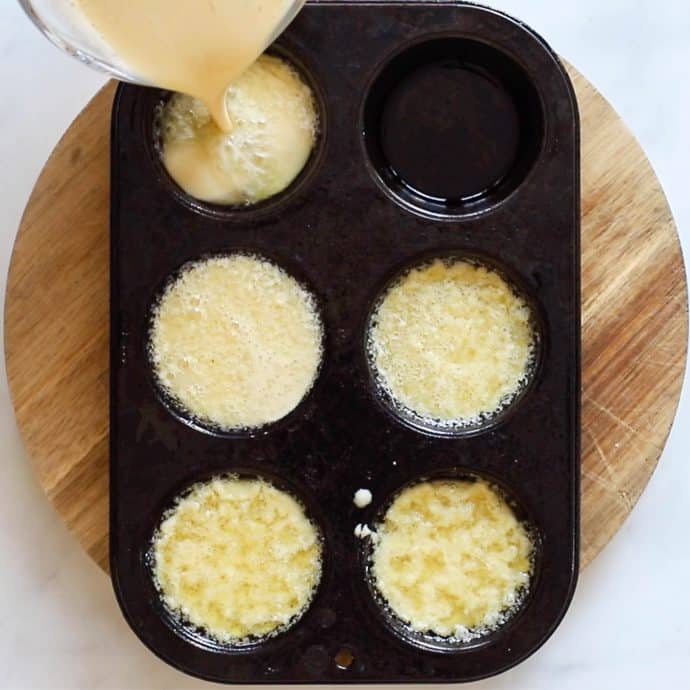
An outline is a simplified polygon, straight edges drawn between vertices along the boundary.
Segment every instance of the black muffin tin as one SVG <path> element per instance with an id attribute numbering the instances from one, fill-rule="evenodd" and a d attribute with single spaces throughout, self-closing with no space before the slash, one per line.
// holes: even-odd
<path id="1" fill-rule="evenodd" d="M 466 681 L 499 673 L 533 653 L 557 627 L 572 597 L 578 570 L 579 521 L 580 343 L 579 243 L 579 129 L 575 96 L 564 69 L 548 46 L 523 24 L 492 10 L 457 2 L 310 2 L 272 50 L 291 59 L 312 85 L 322 112 L 321 133 L 314 154 L 297 181 L 284 193 L 254 208 L 228 209 L 193 201 L 168 178 L 156 152 L 154 120 L 165 92 L 126 85 L 118 89 L 113 114 L 112 157 L 111 390 L 111 573 L 118 600 L 132 629 L 153 652 L 182 671 L 215 681 L 253 683 Z M 187 419 L 158 392 L 146 350 L 151 309 L 170 276 L 191 259 L 240 250 L 268 257 L 308 286 L 318 300 L 325 329 L 324 362 L 313 390 L 289 417 L 253 433 L 223 433 Z M 397 416 L 377 390 L 366 352 L 366 325 L 380 292 L 397 274 L 431 256 L 460 256 L 479 259 L 503 272 L 533 305 L 540 349 L 530 384 L 513 406 L 486 425 L 448 436 L 418 427 Z M 222 647 L 176 620 L 163 607 L 152 582 L 147 551 L 162 514 L 180 492 L 196 482 L 223 472 L 260 476 L 294 493 L 324 533 L 324 575 L 311 607 L 296 625 L 275 637 L 234 648 Z M 502 488 L 536 533 L 535 571 L 529 596 L 507 625 L 467 645 L 412 634 L 379 604 L 366 573 L 368 544 L 352 534 L 356 523 L 374 524 L 401 488 L 426 477 L 483 476 Z M 373 503 L 362 511 L 353 506 L 353 493 L 363 486 L 373 491 Z"/>

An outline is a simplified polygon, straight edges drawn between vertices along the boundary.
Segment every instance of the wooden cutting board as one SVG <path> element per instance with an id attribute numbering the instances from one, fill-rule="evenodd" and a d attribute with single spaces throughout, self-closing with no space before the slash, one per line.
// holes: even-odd
<path id="1" fill-rule="evenodd" d="M 612 108 L 580 74 L 571 68 L 582 116 L 582 283 L 583 297 L 582 566 L 586 566 L 610 540 L 633 508 L 659 460 L 678 402 L 686 359 L 688 336 L 687 288 L 679 240 L 665 196 L 641 148 Z M 108 566 L 109 156 L 110 112 L 115 85 L 110 83 L 94 98 L 61 140 L 43 170 L 30 199 L 19 230 L 10 267 L 5 308 L 5 346 L 8 376 L 19 428 L 41 484 L 60 515 L 94 560 L 105 570 Z"/>

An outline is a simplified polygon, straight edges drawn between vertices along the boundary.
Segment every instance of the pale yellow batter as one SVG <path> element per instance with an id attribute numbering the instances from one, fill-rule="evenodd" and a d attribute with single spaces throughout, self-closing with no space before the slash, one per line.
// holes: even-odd
<path id="1" fill-rule="evenodd" d="M 226 131 L 233 125 L 225 109 L 225 93 L 229 85 L 253 63 L 275 37 L 276 31 L 293 4 L 290 0 L 73 0 L 76 6 L 119 57 L 139 76 L 160 87 L 192 95 L 206 103 L 218 125 Z"/>
<path id="2" fill-rule="evenodd" d="M 436 260 L 409 272 L 386 293 L 374 316 L 369 337 L 369 349 L 377 375 L 382 385 L 396 401 L 425 420 L 442 427 L 466 426 L 495 414 L 517 394 L 526 381 L 535 352 L 535 340 L 529 307 L 495 271 L 464 261 L 447 262 Z"/>
<path id="3" fill-rule="evenodd" d="M 377 587 L 396 615 L 409 624 L 413 630 L 468 641 L 500 625 L 525 592 L 530 582 L 532 545 L 526 529 L 498 493 L 483 481 L 441 480 L 418 484 L 405 490 L 395 499 L 378 528 L 373 548 L 371 571 Z"/>
<path id="4" fill-rule="evenodd" d="M 322 355 L 322 325 L 312 296 L 295 280 L 277 266 L 262 258 L 243 254 L 236 254 L 201 261 L 190 266 L 169 286 L 155 309 L 150 338 L 150 355 L 160 385 L 196 419 L 227 429 L 237 429 L 257 427 L 283 418 L 298 405 L 313 385 Z"/>
<path id="5" fill-rule="evenodd" d="M 252 204 L 272 196 L 289 186 L 303 168 L 313 150 L 318 126 L 318 117 L 313 95 L 310 88 L 287 62 L 274 56 L 263 55 L 230 85 L 226 97 L 227 111 L 234 126 L 228 133 L 217 127 L 203 101 L 181 94 L 174 95 L 162 111 L 160 123 L 163 162 L 170 175 L 185 192 L 200 200 L 227 205 Z"/>
<path id="6" fill-rule="evenodd" d="M 260 480 L 225 477 L 197 485 L 166 514 L 154 540 L 152 550 L 155 582 L 167 606 L 183 619 L 206 630 L 210 636 L 222 642 L 236 642 L 277 632 L 296 621 L 310 603 L 321 574 L 321 539 L 316 527 L 308 519 L 301 505 L 291 496 Z"/>

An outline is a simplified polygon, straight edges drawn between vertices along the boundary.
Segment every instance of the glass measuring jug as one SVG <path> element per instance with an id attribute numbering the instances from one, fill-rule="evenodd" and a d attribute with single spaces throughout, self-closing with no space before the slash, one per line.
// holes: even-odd
<path id="1" fill-rule="evenodd" d="M 166 86 L 162 84 L 154 84 L 123 59 L 96 30 L 79 8 L 75 0 L 19 0 L 20 5 L 39 30 L 53 43 L 67 53 L 88 65 L 105 72 L 118 79 L 147 86 Z M 267 42 L 269 44 L 278 37 L 299 12 L 306 0 L 294 0 L 287 4 L 285 13 Z M 223 0 L 227 2 L 235 2 L 238 0 Z M 227 37 L 232 40 L 231 32 Z"/>

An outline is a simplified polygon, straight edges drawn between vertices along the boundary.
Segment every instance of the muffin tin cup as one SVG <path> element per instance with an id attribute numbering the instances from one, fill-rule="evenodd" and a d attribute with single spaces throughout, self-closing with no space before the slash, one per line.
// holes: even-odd
<path id="1" fill-rule="evenodd" d="M 437 251 L 414 256 L 403 265 L 396 268 L 383 282 L 363 327 L 364 341 L 363 345 L 372 388 L 375 392 L 379 404 L 385 408 L 402 424 L 419 432 L 437 436 L 456 437 L 476 435 L 501 424 L 524 397 L 530 393 L 534 382 L 539 377 L 543 352 L 546 347 L 545 336 L 545 318 L 534 290 L 521 283 L 520 275 L 504 265 L 497 264 L 490 256 L 468 251 L 456 251 L 441 253 Z M 522 299 L 529 309 L 532 334 L 532 351 L 526 363 L 524 374 L 512 393 L 493 410 L 481 412 L 474 420 L 439 420 L 420 414 L 398 401 L 388 387 L 384 376 L 379 372 L 372 350 L 374 344 L 371 335 L 377 312 L 390 290 L 415 269 L 422 269 L 431 264 L 436 258 L 449 265 L 459 261 L 482 267 L 498 274 L 514 293 Z"/>
<path id="2" fill-rule="evenodd" d="M 182 265 L 159 286 L 150 308 L 145 347 L 145 356 L 149 361 L 151 383 L 156 388 L 160 402 L 182 423 L 205 433 L 227 438 L 255 437 L 263 435 L 278 427 L 289 428 L 293 420 L 298 419 L 307 405 L 321 379 L 320 375 L 328 354 L 329 344 L 328 334 L 324 328 L 322 314 L 324 306 L 307 281 L 299 263 L 267 253 L 260 255 L 250 249 L 246 249 L 241 246 L 234 246 L 223 252 L 206 253 Z M 280 418 L 255 426 L 226 428 L 210 420 L 195 416 L 160 383 L 152 359 L 151 335 L 155 318 L 155 311 L 166 292 L 188 269 L 206 260 L 232 256 L 246 256 L 278 266 L 289 274 L 304 291 L 312 298 L 317 319 L 322 330 L 320 342 L 321 356 L 314 378 L 295 407 Z"/>
<path id="3" fill-rule="evenodd" d="M 312 152 L 303 168 L 288 187 L 274 195 L 253 204 L 231 206 L 200 200 L 191 196 L 182 189 L 167 171 L 162 159 L 162 144 L 160 134 L 159 119 L 172 92 L 156 89 L 147 89 L 154 105 L 154 117 L 150 118 L 147 111 L 151 107 L 151 103 L 142 104 L 145 111 L 142 134 L 155 168 L 155 173 L 161 183 L 167 185 L 180 203 L 196 213 L 230 223 L 245 223 L 271 216 L 285 207 L 294 198 L 299 197 L 302 189 L 308 186 L 321 165 L 328 135 L 328 120 L 326 115 L 325 96 L 321 87 L 322 80 L 319 75 L 317 65 L 312 65 L 308 68 L 302 61 L 300 48 L 292 44 L 289 35 L 283 35 L 279 42 L 272 45 L 264 52 L 284 60 L 294 68 L 311 90 L 318 119 L 318 131 Z"/>
<path id="4" fill-rule="evenodd" d="M 514 606 L 505 613 L 505 621 L 467 641 L 442 637 L 432 633 L 415 631 L 399 617 L 387 603 L 378 589 L 376 580 L 371 570 L 375 543 L 370 539 L 360 539 L 359 564 L 364 588 L 359 592 L 363 602 L 392 634 L 423 651 L 447 654 L 468 653 L 493 644 L 503 636 L 512 626 L 519 625 L 523 611 L 528 608 L 533 592 L 537 590 L 541 565 L 542 535 L 536 527 L 533 518 L 525 509 L 525 505 L 510 487 L 503 483 L 500 477 L 474 471 L 460 466 L 456 466 L 416 477 L 403 486 L 397 486 L 394 494 L 382 498 L 371 511 L 371 529 L 377 530 L 385 519 L 386 513 L 398 496 L 406 490 L 424 482 L 443 481 L 469 481 L 484 480 L 509 506 L 520 523 L 525 527 L 532 544 L 530 583 L 525 590 L 517 592 L 518 597 Z"/>
<path id="5" fill-rule="evenodd" d="M 148 575 L 153 571 L 154 561 L 155 533 L 148 535 L 149 545 L 145 560 L 148 571 L 146 585 L 150 600 L 155 602 L 159 617 L 172 632 L 196 647 L 212 652 L 227 654 L 231 653 L 237 656 L 281 649 L 285 635 L 308 614 L 315 615 L 312 610 L 333 578 L 332 565 L 326 551 L 322 548 L 320 577 L 314 588 L 312 596 L 307 606 L 294 617 L 293 621 L 263 637 L 249 637 L 232 644 L 221 642 L 202 629 L 186 621 L 179 612 L 175 612 L 165 605 L 153 579 Z M 213 472 L 195 473 L 191 481 L 184 482 L 165 498 L 160 508 L 159 525 L 176 505 L 178 500 L 188 494 L 195 486 L 220 478 L 236 477 L 241 479 L 260 480 L 296 499 L 306 516 L 316 529 L 322 547 L 326 543 L 327 535 L 324 529 L 326 521 L 317 502 L 293 483 L 285 479 L 278 468 L 264 467 L 260 470 L 254 465 L 246 467 L 236 466 L 231 473 Z"/>
<path id="6" fill-rule="evenodd" d="M 322 112 L 322 132 L 309 164 L 289 189 L 255 208 L 218 208 L 190 199 L 166 176 L 153 140 L 155 112 L 165 93 L 124 84 L 116 96 L 113 114 L 111 236 L 111 324 L 110 547 L 112 580 L 120 606 L 132 629 L 153 652 L 183 671 L 212 681 L 245 683 L 452 682 L 473 680 L 503 671 L 532 654 L 559 624 L 572 596 L 577 576 L 579 535 L 580 330 L 579 255 L 579 127 L 575 97 L 566 73 L 547 45 L 526 26 L 495 11 L 464 3 L 412 2 L 406 3 L 310 2 L 273 49 L 294 62 L 315 90 Z M 150 314 L 162 287 L 187 261 L 237 251 L 265 256 L 309 287 L 319 306 L 325 334 L 324 358 L 313 389 L 289 416 L 252 434 L 217 434 L 187 420 L 160 398 L 147 354 Z M 539 361 L 527 389 L 495 423 L 458 436 L 441 436 L 405 424 L 381 401 L 366 358 L 366 324 L 384 286 L 402 269 L 428 257 L 478 256 L 510 278 L 529 299 L 539 325 Z M 323 533 L 324 572 L 311 606 L 292 627 L 271 638 L 239 646 L 217 645 L 171 621 L 153 585 L 148 555 L 153 534 L 174 497 L 189 486 L 216 474 L 256 475 L 294 492 Z M 485 477 L 512 497 L 536 534 L 536 566 L 528 597 L 510 621 L 485 638 L 465 645 L 419 643 L 388 622 L 372 591 L 362 564 L 364 544 L 353 535 L 356 523 L 373 523 L 401 488 L 431 476 Z M 469 117 L 447 118 L 446 124 L 478 122 L 494 103 L 514 129 L 495 156 L 482 163 L 475 190 L 472 183 L 473 157 L 463 158 L 457 196 L 443 198 L 428 188 L 435 176 L 411 176 L 408 160 L 401 176 L 388 159 L 391 149 L 379 146 L 380 115 L 398 82 L 433 75 L 437 59 L 467 73 Z M 373 491 L 373 503 L 360 511 L 352 496 L 361 487 Z M 474 145 L 453 131 L 455 151 Z M 408 83 L 400 97 L 411 98 Z"/>

